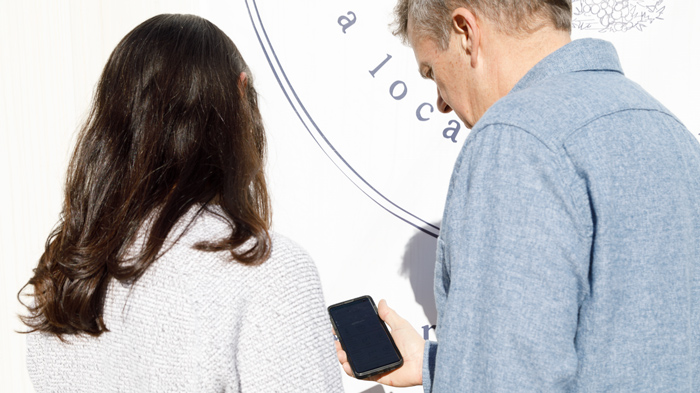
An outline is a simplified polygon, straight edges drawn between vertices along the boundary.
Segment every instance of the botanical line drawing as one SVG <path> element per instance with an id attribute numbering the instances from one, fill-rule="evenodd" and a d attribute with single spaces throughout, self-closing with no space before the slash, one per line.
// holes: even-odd
<path id="1" fill-rule="evenodd" d="M 640 31 L 657 20 L 663 20 L 662 16 L 665 10 L 664 0 L 572 0 L 573 20 L 572 27 L 580 30 L 593 30 L 601 32 L 625 32 L 635 28 Z"/>

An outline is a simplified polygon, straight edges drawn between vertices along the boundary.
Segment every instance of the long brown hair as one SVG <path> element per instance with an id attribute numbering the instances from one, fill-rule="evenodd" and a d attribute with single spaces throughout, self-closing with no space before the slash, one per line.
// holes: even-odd
<path id="1" fill-rule="evenodd" d="M 208 251 L 230 250 L 233 260 L 246 264 L 263 263 L 269 255 L 271 245 L 269 235 L 270 209 L 264 174 L 265 137 L 257 102 L 257 96 L 246 64 L 232 41 L 211 22 L 193 15 L 158 15 L 144 22 L 126 35 L 113 51 L 101 75 L 90 114 L 80 133 L 68 170 L 62 214 L 56 228 L 50 235 L 33 276 L 25 286 L 33 286 L 33 305 L 27 306 L 30 314 L 19 318 L 33 330 L 58 335 L 84 333 L 97 336 L 108 330 L 101 315 L 109 281 L 113 278 L 125 283 L 137 280 L 157 258 L 170 231 L 180 218 L 193 207 L 200 212 L 215 203 L 232 230 L 229 237 L 195 245 L 197 249 Z M 126 253 L 140 229 L 148 221 L 147 240 L 135 259 L 127 262 Z M 247 83 L 241 80 L 242 71 L 248 75 Z M 242 245 L 250 239 L 254 240 L 252 247 Z"/>

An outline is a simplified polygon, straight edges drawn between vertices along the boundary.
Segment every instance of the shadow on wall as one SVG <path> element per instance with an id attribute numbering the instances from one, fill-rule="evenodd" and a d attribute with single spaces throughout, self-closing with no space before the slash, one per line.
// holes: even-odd
<path id="1" fill-rule="evenodd" d="M 414 293 L 415 301 L 421 305 L 430 325 L 435 325 L 437 320 L 437 313 L 434 294 L 434 274 L 436 259 L 437 239 L 431 236 L 419 231 L 411 238 L 406 246 L 400 273 L 403 277 L 408 277 Z M 437 222 L 432 224 L 439 227 L 441 223 Z"/>
<path id="2" fill-rule="evenodd" d="M 386 393 L 382 385 L 376 385 L 371 388 L 368 389 L 361 392 L 359 393 Z"/>

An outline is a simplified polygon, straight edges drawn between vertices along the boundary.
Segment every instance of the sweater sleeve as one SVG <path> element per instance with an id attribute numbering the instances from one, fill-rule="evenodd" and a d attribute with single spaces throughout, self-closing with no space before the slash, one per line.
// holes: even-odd
<path id="1" fill-rule="evenodd" d="M 295 244 L 279 235 L 275 235 L 271 259 L 260 266 L 268 272 L 261 282 L 254 283 L 249 303 L 242 321 L 237 361 L 241 392 L 316 392 L 330 393 L 343 391 L 340 372 L 335 357 L 332 330 L 326 311 L 319 277 L 315 265 L 309 256 Z"/>
<path id="2" fill-rule="evenodd" d="M 430 342 L 424 353 L 424 391 L 507 392 L 564 392 L 577 373 L 578 359 L 575 347 L 579 307 L 587 291 L 588 262 L 591 244 L 584 216 L 572 197 L 567 179 L 573 179 L 560 156 L 531 134 L 516 127 L 497 125 L 480 130 L 468 143 L 455 168 L 443 222 L 436 271 L 436 301 L 439 312 L 437 328 L 438 345 Z"/>

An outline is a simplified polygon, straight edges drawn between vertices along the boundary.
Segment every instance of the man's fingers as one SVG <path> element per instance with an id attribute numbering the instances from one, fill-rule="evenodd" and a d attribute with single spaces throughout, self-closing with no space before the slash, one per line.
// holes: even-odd
<path id="1" fill-rule="evenodd" d="M 335 342 L 336 353 L 338 360 L 346 374 L 350 375 L 349 376 L 353 377 L 352 370 L 349 364 L 347 357 L 347 355 L 338 341 Z"/>
<path id="2" fill-rule="evenodd" d="M 343 362 L 342 365 L 343 369 L 348 376 L 353 377 L 354 377 L 351 367 L 348 362 Z"/>
<path id="3" fill-rule="evenodd" d="M 343 364 L 348 363 L 347 355 L 344 351 L 340 350 L 337 352 L 337 356 L 340 363 Z"/>

